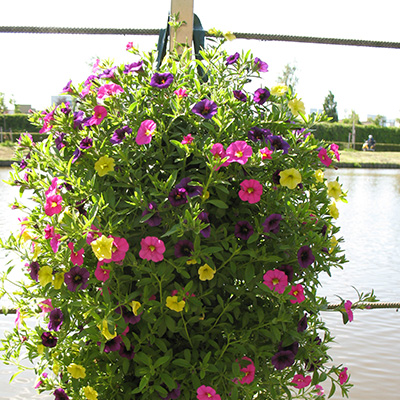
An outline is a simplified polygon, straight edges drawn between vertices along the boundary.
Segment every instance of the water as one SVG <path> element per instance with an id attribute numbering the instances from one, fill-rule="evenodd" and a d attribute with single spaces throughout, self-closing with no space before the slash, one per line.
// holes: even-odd
<path id="1" fill-rule="evenodd" d="M 342 246 L 349 261 L 343 270 L 334 270 L 331 278 L 322 275 L 321 280 L 323 284 L 320 294 L 328 297 L 329 302 L 339 302 L 335 295 L 354 301 L 357 297 L 352 285 L 364 293 L 374 289 L 379 299 L 386 302 L 400 302 L 400 170 L 341 169 L 337 171 L 327 171 L 326 175 L 330 181 L 338 176 L 344 190 L 348 190 L 348 204 L 339 202 L 338 206 L 340 213 L 337 223 L 341 228 L 340 235 L 346 240 Z M 375 309 L 373 310 L 354 310 L 354 322 L 343 325 L 340 313 L 334 312 L 323 312 L 323 317 L 336 339 L 330 351 L 336 365 L 343 363 L 348 369 L 354 386 L 349 395 L 350 400 L 382 399 L 389 400 L 400 400 L 397 372 L 400 366 L 400 313 L 393 309 Z M 32 373 L 25 373 L 17 377 L 11 385 L 7 382 L 17 368 L 10 366 L 0 366 L 0 384 L 2 388 L 0 400 L 40 399 L 46 400 L 54 397 L 39 396 L 34 389 L 35 379 Z M 5 185 L 1 180 L 8 179 L 8 168 L 0 168 L 0 216 L 0 237 L 6 238 L 11 230 L 18 230 L 17 218 L 23 215 L 18 211 L 11 211 L 5 206 L 18 196 L 18 189 Z M 0 338 L 6 329 L 13 329 L 15 316 L 0 317 Z M 0 254 L 0 265 L 4 266 L 4 254 Z M 332 399 L 342 399 L 339 392 Z M 324 385 L 328 393 L 331 385 Z"/>

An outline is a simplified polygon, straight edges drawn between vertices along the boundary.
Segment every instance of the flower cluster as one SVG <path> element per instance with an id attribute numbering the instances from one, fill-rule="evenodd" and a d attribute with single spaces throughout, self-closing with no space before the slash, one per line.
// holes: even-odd
<path id="1" fill-rule="evenodd" d="M 303 102 L 285 85 L 262 86 L 251 92 L 246 83 L 269 71 L 267 63 L 249 54 L 228 54 L 220 48 L 225 40 L 214 39 L 218 43 L 202 51 L 202 61 L 193 62 L 190 51 L 168 55 L 157 71 L 154 53 L 141 54 L 128 43 L 128 64 L 117 66 L 97 60 L 89 77 L 80 86 L 69 82 L 64 89 L 75 101 L 33 115 L 31 120 L 49 135 L 42 143 L 23 142 L 9 183 L 28 189 L 34 204 L 22 221 L 21 232 L 2 245 L 21 254 L 27 285 L 16 297 L 17 327 L 3 343 L 4 355 L 17 360 L 21 346 L 26 346 L 40 381 L 38 390 L 52 393 L 55 399 L 216 399 L 284 398 L 286 393 L 301 391 L 302 398 L 312 398 L 328 382 L 339 382 L 345 394 L 348 388 L 346 370 L 327 366 L 330 334 L 319 314 L 326 302 L 317 296 L 320 275 L 344 263 L 334 222 L 338 215 L 336 202 L 345 196 L 338 181 L 328 182 L 322 170 L 339 160 L 338 147 L 316 140 L 311 132 L 316 117 L 306 117 Z M 30 329 L 22 318 L 35 317 L 38 325 Z M 346 303 L 346 311 L 351 319 L 351 304 Z"/>

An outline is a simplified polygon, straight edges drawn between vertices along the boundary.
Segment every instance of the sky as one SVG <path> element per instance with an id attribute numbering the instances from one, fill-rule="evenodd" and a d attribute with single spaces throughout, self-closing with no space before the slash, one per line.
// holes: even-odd
<path id="1" fill-rule="evenodd" d="M 400 90 L 400 49 L 392 49 L 237 39 L 224 45 L 228 53 L 251 50 L 255 56 L 268 63 L 269 71 L 264 74 L 260 86 L 273 87 L 286 64 L 295 65 L 298 79 L 296 91 L 305 104 L 306 110 L 321 109 L 325 98 L 330 91 L 334 94 L 340 119 L 346 117 L 354 110 L 365 121 L 368 115 L 384 115 L 390 120 L 400 118 L 400 104 L 398 94 Z M 400 30 L 397 25 L 400 6 L 399 0 L 301 0 L 193 0 L 195 13 L 200 19 L 204 29 L 216 28 L 224 32 L 258 33 L 400 42 Z M 0 92 L 5 93 L 7 99 L 13 98 L 17 104 L 29 104 L 36 109 L 41 110 L 51 106 L 51 97 L 59 95 L 62 89 L 71 78 L 74 84 L 84 81 L 91 71 L 90 64 L 95 58 L 112 59 L 118 64 L 132 62 L 132 56 L 125 49 L 126 44 L 131 41 L 142 51 L 156 49 L 157 36 L 40 34 L 0 33 Z M 171 0 L 117 0 L 111 1 L 71 0 L 60 2 L 45 0 L 0 0 L 0 26 L 14 26 L 161 29 L 166 27 Z"/>

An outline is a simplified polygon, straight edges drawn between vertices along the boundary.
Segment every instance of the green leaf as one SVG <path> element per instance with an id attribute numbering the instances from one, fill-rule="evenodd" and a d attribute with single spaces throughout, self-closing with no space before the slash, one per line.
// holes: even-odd
<path id="1" fill-rule="evenodd" d="M 228 205 L 224 202 L 220 200 L 208 200 L 208 203 L 210 203 L 214 205 L 219 208 L 223 209 L 227 209 L 228 207 Z"/>
<path id="2" fill-rule="evenodd" d="M 152 363 L 150 357 L 148 357 L 145 353 L 141 352 L 139 352 L 135 354 L 135 361 L 139 363 L 142 363 L 148 366 L 150 366 Z"/>
<path id="3" fill-rule="evenodd" d="M 248 264 L 245 271 L 245 279 L 246 283 L 248 283 L 254 278 L 255 272 L 254 268 L 254 264 L 250 263 L 252 264 Z"/>
<path id="4" fill-rule="evenodd" d="M 336 387 L 334 382 L 332 380 L 332 384 L 331 389 L 329 393 L 328 398 L 331 398 L 334 394 L 336 390 Z"/>
<path id="5" fill-rule="evenodd" d="M 154 367 L 157 368 L 164 364 L 168 361 L 169 361 L 170 357 L 170 355 L 165 355 L 165 356 L 158 358 L 154 364 Z"/>
<path id="6" fill-rule="evenodd" d="M 144 375 L 141 380 L 139 384 L 139 390 L 142 392 L 145 387 L 148 383 L 150 378 L 148 375 Z M 136 359 L 136 356 L 135 357 Z"/>

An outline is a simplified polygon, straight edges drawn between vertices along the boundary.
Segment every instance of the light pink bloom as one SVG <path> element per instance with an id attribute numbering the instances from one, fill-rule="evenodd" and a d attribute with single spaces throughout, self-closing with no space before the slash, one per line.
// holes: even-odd
<path id="1" fill-rule="evenodd" d="M 136 138 L 136 143 L 139 145 L 147 144 L 151 142 L 152 138 L 152 136 L 154 133 L 156 129 L 156 123 L 152 120 L 144 120 L 141 124 L 138 131 Z"/>
<path id="2" fill-rule="evenodd" d="M 290 291 L 289 293 L 290 295 L 295 297 L 295 299 L 289 301 L 293 304 L 298 303 L 300 303 L 305 300 L 304 291 L 304 290 L 301 284 L 296 284 L 298 285 L 293 286 Z"/>
<path id="3" fill-rule="evenodd" d="M 221 160 L 226 158 L 226 152 L 222 144 L 220 143 L 215 143 L 210 151 L 213 155 L 215 160 L 219 158 Z M 222 166 L 226 166 L 229 165 L 229 161 L 227 160 L 222 163 L 222 164 L 215 168 L 218 171 Z"/>
<path id="4" fill-rule="evenodd" d="M 200 400 L 221 400 L 220 395 L 216 394 L 216 392 L 213 388 L 208 386 L 202 385 L 197 390 L 197 399 Z"/>
<path id="5" fill-rule="evenodd" d="M 347 370 L 349 369 L 346 367 L 340 372 L 339 377 L 339 381 L 340 385 L 342 385 L 346 383 L 348 379 Z"/>
<path id="6" fill-rule="evenodd" d="M 241 189 L 239 192 L 239 196 L 242 201 L 248 201 L 251 205 L 260 201 L 263 190 L 262 185 L 257 180 L 251 179 L 249 180 L 244 180 L 240 185 Z"/>
<path id="7" fill-rule="evenodd" d="M 249 384 L 252 382 L 253 382 L 255 375 L 255 367 L 253 362 L 250 358 L 246 357 L 242 357 L 242 359 L 249 361 L 250 363 L 247 367 L 241 368 L 241 371 L 245 373 L 245 376 L 238 381 L 242 384 Z"/>
<path id="8" fill-rule="evenodd" d="M 352 322 L 353 320 L 352 303 L 350 300 L 348 300 L 344 303 L 344 307 L 346 312 L 348 316 L 349 322 Z"/>
<path id="9" fill-rule="evenodd" d="M 90 83 L 83 88 L 81 94 L 82 97 L 84 97 L 88 94 L 89 94 L 91 89 L 92 83 L 91 81 Z"/>
<path id="10" fill-rule="evenodd" d="M 96 73 L 99 69 L 100 59 L 96 59 L 96 60 L 93 65 L 92 70 L 93 73 Z"/>
<path id="11" fill-rule="evenodd" d="M 311 376 L 306 376 L 306 377 L 300 374 L 296 374 L 291 382 L 294 383 L 297 389 L 301 389 L 306 387 L 310 384 L 312 380 Z"/>
<path id="12" fill-rule="evenodd" d="M 184 88 L 180 88 L 176 90 L 175 89 L 174 94 L 180 99 L 184 97 L 187 97 L 188 96 L 186 92 L 186 89 Z"/>
<path id="13" fill-rule="evenodd" d="M 133 49 L 133 42 L 128 42 L 126 46 L 126 49 L 127 51 L 131 49 L 132 47 Z"/>
<path id="14" fill-rule="evenodd" d="M 188 136 L 184 136 L 183 141 L 182 139 L 181 144 L 190 144 L 192 143 L 194 139 L 191 135 L 191 134 L 186 135 Z"/>
<path id="15" fill-rule="evenodd" d="M 44 210 L 46 214 L 46 215 L 50 216 L 61 213 L 62 209 L 62 199 L 61 195 L 50 195 L 50 196 L 46 198 L 46 202 L 44 206 Z"/>
<path id="16" fill-rule="evenodd" d="M 97 125 L 101 124 L 101 123 L 107 115 L 107 111 L 105 107 L 98 105 L 94 107 L 94 114 L 85 124 L 85 125 L 90 126 Z"/>
<path id="17" fill-rule="evenodd" d="M 324 390 L 322 386 L 317 384 L 316 386 L 315 384 L 315 388 L 317 391 L 317 396 L 323 396 L 324 394 Z"/>
<path id="18" fill-rule="evenodd" d="M 340 155 L 338 149 L 339 151 L 339 146 L 337 144 L 333 143 L 332 143 L 330 147 L 330 148 L 333 152 L 337 160 L 340 161 Z"/>
<path id="19" fill-rule="evenodd" d="M 325 148 L 321 148 L 318 154 L 318 156 L 321 161 L 325 166 L 329 167 L 332 162 L 332 160 L 328 155 L 327 151 Z"/>
<path id="20" fill-rule="evenodd" d="M 100 99 L 120 93 L 124 92 L 123 88 L 120 86 L 116 84 L 105 84 L 98 89 L 98 96 L 96 96 Z"/>
<path id="21" fill-rule="evenodd" d="M 259 152 L 260 152 L 262 156 L 262 160 L 268 159 L 272 159 L 271 153 L 272 155 L 273 151 L 274 150 L 271 150 L 267 147 L 264 148 L 259 150 Z"/>
<path id="22" fill-rule="evenodd" d="M 101 267 L 104 263 L 104 259 L 103 261 L 99 261 L 97 264 L 97 267 L 94 274 L 96 278 L 100 281 L 104 282 L 108 280 L 109 279 L 110 271 L 110 270 Z"/>
<path id="23" fill-rule="evenodd" d="M 274 270 L 270 270 L 265 273 L 263 277 L 264 281 L 262 282 L 266 285 L 272 290 L 277 292 L 281 294 L 284 293 L 285 290 L 288 284 L 288 279 L 286 274 L 282 271 L 275 269 Z"/>
<path id="24" fill-rule="evenodd" d="M 164 256 L 163 255 L 166 249 L 165 248 L 164 242 L 156 237 L 148 236 L 141 240 L 141 250 L 139 251 L 139 255 L 142 259 L 146 259 L 150 261 L 158 262 L 163 260 Z"/>
<path id="25" fill-rule="evenodd" d="M 50 246 L 55 254 L 56 252 L 57 254 L 59 247 L 59 240 L 61 237 L 61 235 L 57 234 L 56 234 L 51 238 L 50 242 Z"/>
<path id="26" fill-rule="evenodd" d="M 54 308 L 52 304 L 52 300 L 51 299 L 47 299 L 45 300 L 44 300 L 38 304 L 39 308 L 43 311 L 42 312 L 40 315 L 40 316 L 44 316 L 47 313 L 51 312 Z"/>
<path id="27" fill-rule="evenodd" d="M 47 224 L 47 225 L 44 230 L 45 234 L 44 238 L 47 239 L 49 239 L 55 236 L 55 234 L 54 227 Z"/>
<path id="28" fill-rule="evenodd" d="M 74 251 L 74 244 L 71 242 L 68 243 L 68 247 L 71 251 L 71 255 L 70 258 L 72 263 L 75 265 L 81 266 L 83 264 L 84 260 L 83 261 L 84 248 L 81 249 L 77 252 Z"/>
<path id="29" fill-rule="evenodd" d="M 22 324 L 23 320 L 23 316 L 21 312 L 20 308 L 17 308 L 16 313 L 15 325 L 17 329 L 20 329 L 20 325 Z"/>
<path id="30" fill-rule="evenodd" d="M 229 145 L 226 151 L 226 155 L 228 156 L 228 161 L 229 163 L 236 162 L 242 165 L 246 164 L 246 163 L 251 156 L 252 154 L 252 147 L 248 145 L 245 141 L 235 141 L 235 142 Z"/>
<path id="31" fill-rule="evenodd" d="M 51 182 L 51 184 L 48 189 L 45 193 L 46 197 L 48 197 L 50 195 L 54 195 L 58 194 L 58 178 L 54 177 Z"/>

